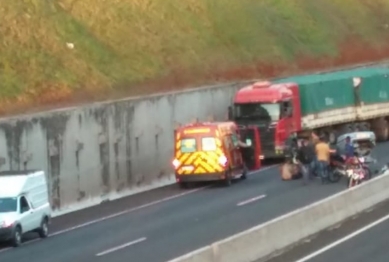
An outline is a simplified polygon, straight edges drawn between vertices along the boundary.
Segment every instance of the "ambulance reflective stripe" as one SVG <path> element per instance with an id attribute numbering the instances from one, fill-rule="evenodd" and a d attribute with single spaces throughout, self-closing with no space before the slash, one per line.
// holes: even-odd
<path id="1" fill-rule="evenodd" d="M 185 170 L 181 169 L 183 168 L 181 167 L 186 165 L 185 163 L 187 159 L 191 156 L 191 153 L 182 153 L 178 151 L 177 151 L 176 155 L 176 159 L 181 163 L 180 168 L 178 168 L 177 172 L 178 174 L 182 174 L 186 173 L 184 172 Z"/>
<path id="2" fill-rule="evenodd" d="M 223 171 L 223 168 L 220 166 L 219 161 L 219 157 L 223 154 L 212 152 L 207 152 L 208 156 L 209 156 L 208 161 L 208 163 L 212 165 L 213 169 L 219 172 Z"/>
<path id="3" fill-rule="evenodd" d="M 203 174 L 208 172 L 201 166 L 199 166 L 199 168 L 198 166 L 194 172 L 196 174 Z"/>
<path id="4" fill-rule="evenodd" d="M 222 172 L 223 169 L 218 162 L 219 155 L 214 152 L 196 152 L 192 153 L 188 153 L 184 154 L 178 159 L 181 164 L 181 168 L 178 169 L 178 174 L 192 174 L 211 173 L 215 173 Z M 193 166 L 192 170 L 188 169 L 189 166 Z"/>
<path id="5" fill-rule="evenodd" d="M 193 174 L 195 170 L 194 161 L 196 158 L 197 152 L 192 152 L 194 153 L 187 153 L 183 154 L 181 158 L 177 159 L 180 161 L 181 165 L 182 166 L 178 169 L 178 173 L 181 174 Z"/>
<path id="6" fill-rule="evenodd" d="M 179 132 L 176 136 L 176 150 L 179 151 L 180 151 L 181 147 L 181 141 L 180 137 L 181 139 L 181 135 Z"/>
<path id="7" fill-rule="evenodd" d="M 197 158 L 194 164 L 196 167 L 200 167 L 201 166 L 206 172 L 207 173 L 213 173 L 215 172 L 215 168 L 213 168 L 210 164 L 206 162 L 202 159 L 199 157 L 206 157 L 205 155 L 201 155 L 201 156 L 198 157 L 200 158 Z"/>

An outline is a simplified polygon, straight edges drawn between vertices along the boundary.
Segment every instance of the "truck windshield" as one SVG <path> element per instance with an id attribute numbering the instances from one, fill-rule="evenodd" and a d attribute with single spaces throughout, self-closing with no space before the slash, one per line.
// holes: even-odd
<path id="1" fill-rule="evenodd" d="M 278 103 L 250 103 L 248 104 L 235 104 L 235 111 L 234 113 L 236 118 L 242 118 L 257 119 L 269 121 L 275 121 L 279 120 L 280 116 L 280 104 Z"/>
<path id="2" fill-rule="evenodd" d="M 17 210 L 17 198 L 0 198 L 0 213 L 12 212 L 16 212 Z"/>

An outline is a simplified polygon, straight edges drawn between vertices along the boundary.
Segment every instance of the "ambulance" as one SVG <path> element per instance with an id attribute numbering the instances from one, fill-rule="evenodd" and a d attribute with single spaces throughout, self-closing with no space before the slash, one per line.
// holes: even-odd
<path id="1" fill-rule="evenodd" d="M 242 149 L 239 143 L 239 127 L 233 122 L 198 122 L 178 127 L 175 131 L 175 144 L 173 165 L 175 172 L 176 181 L 182 188 L 187 188 L 190 183 L 208 181 L 222 181 L 226 186 L 230 186 L 234 179 L 247 179 L 248 169 L 242 155 Z M 257 133 L 257 139 L 244 141 L 250 147 L 246 150 L 253 151 L 252 155 L 257 155 L 256 162 L 260 161 L 259 158 L 260 152 L 254 152 L 260 150 L 259 137 Z"/>

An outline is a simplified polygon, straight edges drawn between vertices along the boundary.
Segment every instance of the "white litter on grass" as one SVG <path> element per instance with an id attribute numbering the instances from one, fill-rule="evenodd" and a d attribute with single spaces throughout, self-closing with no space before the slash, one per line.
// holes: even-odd
<path id="1" fill-rule="evenodd" d="M 72 43 L 67 42 L 66 44 L 67 48 L 72 49 L 74 49 L 74 44 Z"/>

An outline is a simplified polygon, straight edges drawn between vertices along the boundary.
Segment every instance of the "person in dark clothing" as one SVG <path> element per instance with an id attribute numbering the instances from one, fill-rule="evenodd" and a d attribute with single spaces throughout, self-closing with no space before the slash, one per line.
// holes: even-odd
<path id="1" fill-rule="evenodd" d="M 312 174 L 311 169 L 311 167 L 314 155 L 314 151 L 307 140 L 302 140 L 297 152 L 297 160 L 299 161 L 301 169 L 302 174 L 305 182 L 306 182 L 311 179 Z"/>

